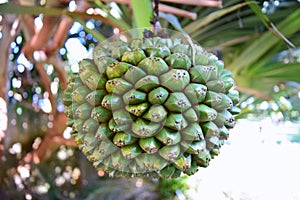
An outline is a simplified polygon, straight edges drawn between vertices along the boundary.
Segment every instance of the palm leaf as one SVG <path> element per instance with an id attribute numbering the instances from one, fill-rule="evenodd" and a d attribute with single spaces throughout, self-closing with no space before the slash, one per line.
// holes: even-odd
<path id="1" fill-rule="evenodd" d="M 267 32 L 262 35 L 262 36 L 258 38 L 251 44 L 245 49 L 243 51 L 237 58 L 235 58 L 233 62 L 228 64 L 228 67 L 236 74 L 240 73 L 241 71 L 242 70 L 248 67 L 251 67 L 252 64 L 256 62 L 276 45 L 280 40 L 278 37 L 274 37 L 274 36 L 271 32 Z M 300 19 L 299 21 L 300 13 L 300 9 L 297 9 L 297 10 L 284 19 L 280 24 L 279 22 L 278 28 L 281 32 L 283 34 L 288 37 L 297 32 L 300 26 Z"/>

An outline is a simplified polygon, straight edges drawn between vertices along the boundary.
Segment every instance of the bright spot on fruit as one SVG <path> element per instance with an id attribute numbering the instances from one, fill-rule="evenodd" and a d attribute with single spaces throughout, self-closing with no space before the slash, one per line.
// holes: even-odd
<path id="1" fill-rule="evenodd" d="M 77 73 L 79 72 L 79 67 L 78 63 L 75 63 L 71 65 L 71 68 L 72 72 Z"/>
<path id="2" fill-rule="evenodd" d="M 11 148 L 13 153 L 16 154 L 21 153 L 22 149 L 22 147 L 21 143 L 16 143 L 14 144 L 13 144 Z"/>
<path id="3" fill-rule="evenodd" d="M 138 188 L 143 186 L 143 179 L 139 179 L 141 178 L 137 179 L 136 184 L 135 183 L 136 187 L 138 187 Z"/>
<path id="4" fill-rule="evenodd" d="M 120 19 L 121 18 L 118 7 L 114 2 L 112 5 L 111 3 L 112 10 L 111 8 L 110 14 L 114 16 L 115 18 Z"/>
<path id="5" fill-rule="evenodd" d="M 25 179 L 30 177 L 30 174 L 29 169 L 25 168 L 27 167 L 22 166 L 18 166 L 18 168 L 17 169 L 22 179 Z"/>
<path id="6" fill-rule="evenodd" d="M 68 9 L 70 12 L 76 11 L 75 10 L 77 6 L 76 7 L 76 2 L 74 1 L 70 1 Z"/>
<path id="7" fill-rule="evenodd" d="M 59 52 L 61 55 L 65 55 L 66 53 L 66 49 L 65 48 L 61 48 L 59 51 Z"/>
<path id="8" fill-rule="evenodd" d="M 23 123 L 22 124 L 23 129 L 27 129 L 28 127 L 28 123 L 25 122 Z"/>
<path id="9" fill-rule="evenodd" d="M 34 60 L 39 61 L 45 61 L 47 58 L 47 56 L 44 51 L 34 51 L 33 56 Z"/>
<path id="10" fill-rule="evenodd" d="M 25 197 L 26 200 L 32 200 L 32 196 L 30 194 L 26 194 Z"/>
<path id="11" fill-rule="evenodd" d="M 38 17 L 34 19 L 34 23 L 36 28 L 39 30 L 42 28 L 43 24 L 42 19 L 39 17 Z"/>
<path id="12" fill-rule="evenodd" d="M 49 64 L 48 66 L 47 64 L 47 70 L 46 71 L 47 75 L 51 75 L 53 73 L 54 69 L 53 65 Z"/>
<path id="13" fill-rule="evenodd" d="M 15 93 L 14 95 L 14 99 L 15 99 L 20 102 L 22 101 L 22 97 L 19 93 Z"/>
<path id="14" fill-rule="evenodd" d="M 24 65 L 20 64 L 16 66 L 18 67 L 17 68 L 18 72 L 22 73 L 26 70 L 25 69 Z"/>
<path id="15" fill-rule="evenodd" d="M 58 176 L 55 180 L 56 185 L 59 186 L 63 185 L 64 184 L 66 180 L 65 179 L 63 176 Z"/>
<path id="16" fill-rule="evenodd" d="M 72 176 L 72 177 L 74 180 L 78 180 L 81 174 L 80 169 L 76 167 L 73 169 Z"/>
<path id="17" fill-rule="evenodd" d="M 12 84 L 13 88 L 20 88 L 22 84 L 21 80 L 16 78 L 13 78 L 12 80 Z"/>
<path id="18" fill-rule="evenodd" d="M 21 36 L 18 36 L 16 39 L 16 43 L 19 44 L 21 44 L 22 40 L 23 40 Z"/>
<path id="19" fill-rule="evenodd" d="M 72 128 L 71 127 L 67 127 L 64 131 L 63 133 L 63 137 L 66 139 L 70 139 L 71 138 L 71 134 L 70 134 L 72 130 Z"/>
<path id="20" fill-rule="evenodd" d="M 35 88 L 35 92 L 38 94 L 42 93 L 41 92 L 41 88 L 40 87 L 36 87 L 38 88 Z"/>
<path id="21" fill-rule="evenodd" d="M 18 107 L 16 110 L 16 112 L 19 116 L 20 115 L 22 114 L 22 108 Z"/>
<path id="22" fill-rule="evenodd" d="M 46 184 L 37 186 L 36 189 L 38 192 L 38 193 L 42 194 L 46 194 L 48 191 L 50 187 L 50 186 L 47 182 Z"/>
<path id="23" fill-rule="evenodd" d="M 48 122 L 47 124 L 48 128 L 53 128 L 53 123 L 52 122 Z"/>
<path id="24" fill-rule="evenodd" d="M 17 46 L 15 42 L 12 42 L 10 45 L 11 49 L 13 49 Z"/>
<path id="25" fill-rule="evenodd" d="M 90 8 L 88 9 L 87 9 L 86 13 L 89 14 L 93 14 L 94 12 L 94 8 Z"/>
<path id="26" fill-rule="evenodd" d="M 88 53 L 86 48 L 82 45 L 81 41 L 77 38 L 71 38 L 66 41 L 65 45 L 68 52 L 68 59 L 73 61 L 74 62 L 70 64 L 77 63 L 81 60 L 85 58 L 87 54 Z"/>
<path id="27" fill-rule="evenodd" d="M 69 29 L 70 34 L 74 34 L 78 32 L 82 27 L 80 23 L 76 22 L 74 22 L 74 23 L 70 30 Z"/>
<path id="28" fill-rule="evenodd" d="M 279 86 L 277 85 L 276 84 L 273 88 L 274 92 L 279 92 L 280 90 Z"/>
<path id="29" fill-rule="evenodd" d="M 54 95 L 57 94 L 58 90 L 58 82 L 52 82 L 50 86 L 51 90 L 51 91 Z"/>
<path id="30" fill-rule="evenodd" d="M 278 111 L 279 107 L 276 105 L 278 104 L 272 103 L 272 108 L 274 111 Z"/>
<path id="31" fill-rule="evenodd" d="M 120 30 L 118 28 L 114 28 L 113 30 L 114 34 L 119 34 Z"/>
<path id="32" fill-rule="evenodd" d="M 269 107 L 269 103 L 267 101 L 263 101 L 260 105 L 260 108 L 264 110 L 267 110 Z"/>
<path id="33" fill-rule="evenodd" d="M 8 92 L 8 96 L 11 97 L 14 95 L 13 91 L 9 90 Z"/>
<path id="34" fill-rule="evenodd" d="M 107 17 L 107 13 L 102 10 L 98 8 L 95 8 L 95 12 L 98 14 L 99 14 L 104 17 Z"/>
<path id="35" fill-rule="evenodd" d="M 63 150 L 58 151 L 57 156 L 60 160 L 65 160 L 69 157 L 68 156 L 65 150 L 61 149 Z"/>
<path id="36" fill-rule="evenodd" d="M 96 28 L 95 27 L 94 23 L 92 21 L 88 21 L 86 24 L 87 28 L 92 29 Z"/>
<path id="37" fill-rule="evenodd" d="M 105 172 L 101 170 L 99 170 L 97 174 L 99 175 L 97 176 L 101 176 L 101 177 L 105 175 Z"/>
<path id="38" fill-rule="evenodd" d="M 31 64 L 26 58 L 22 52 L 18 58 L 17 57 L 17 62 L 18 64 L 22 64 L 24 66 L 29 69 L 31 68 L 31 66 L 30 68 Z"/>
<path id="39" fill-rule="evenodd" d="M 34 141 L 32 145 L 33 150 L 34 149 L 37 149 L 41 143 L 42 141 L 43 140 L 39 137 L 37 137 Z"/>
<path id="40" fill-rule="evenodd" d="M 52 110 L 51 103 L 49 99 L 47 98 L 48 99 L 43 99 L 39 100 L 39 107 L 46 113 L 50 113 Z"/>

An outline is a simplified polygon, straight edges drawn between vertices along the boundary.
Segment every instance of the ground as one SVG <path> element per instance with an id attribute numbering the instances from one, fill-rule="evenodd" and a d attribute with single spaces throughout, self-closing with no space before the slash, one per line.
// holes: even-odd
<path id="1" fill-rule="evenodd" d="M 289 122 L 280 124 L 272 124 L 269 120 L 255 121 L 250 122 L 244 120 L 239 122 L 232 132 L 228 141 L 221 149 L 220 155 L 213 160 L 208 168 L 202 169 L 195 175 L 190 178 L 188 183 L 192 187 L 188 192 L 190 199 L 217 200 L 296 200 L 300 199 L 300 192 L 299 188 L 300 180 L 300 161 L 299 157 L 300 151 L 300 143 L 293 143 L 288 140 L 288 134 L 299 133 L 300 129 L 300 124 L 293 124 Z"/>

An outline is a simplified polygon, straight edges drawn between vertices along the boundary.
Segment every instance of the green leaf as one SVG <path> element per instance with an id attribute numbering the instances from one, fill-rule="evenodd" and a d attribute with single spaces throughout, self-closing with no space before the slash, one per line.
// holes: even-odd
<path id="1" fill-rule="evenodd" d="M 152 7 L 151 0 L 131 0 L 131 4 L 133 11 L 133 19 L 137 29 L 142 29 L 146 28 L 149 29 L 151 28 L 151 24 L 150 22 L 153 18 L 154 16 Z"/>
<path id="2" fill-rule="evenodd" d="M 284 35 L 278 31 L 276 27 L 267 16 L 262 11 L 260 6 L 256 4 L 249 4 L 249 6 L 253 11 L 255 14 L 262 22 L 266 27 L 270 31 L 275 35 L 280 38 L 285 42 L 292 47 L 296 47 L 289 41 L 288 41 L 286 37 L 284 37 Z M 246 0 L 244 1 L 250 2 L 250 0 Z"/>
<path id="3" fill-rule="evenodd" d="M 271 32 L 266 32 L 261 36 L 253 41 L 253 43 L 249 45 L 246 49 L 244 49 L 240 55 L 233 60 L 233 62 L 228 64 L 228 68 L 230 69 L 236 74 L 240 73 L 245 68 L 249 67 L 256 62 L 276 45 L 280 39 L 279 38 L 274 36 Z M 279 22 L 278 28 L 282 33 L 283 34 L 288 37 L 290 36 L 299 30 L 300 24 L 300 9 L 297 9 L 297 10 L 288 16 L 280 23 Z"/>
<path id="4" fill-rule="evenodd" d="M 160 13 L 160 17 L 168 21 L 176 30 L 181 32 L 185 34 L 187 34 L 183 29 L 179 21 L 178 22 L 178 18 L 174 15 L 172 14 Z"/>
<path id="5" fill-rule="evenodd" d="M 196 32 L 202 28 L 203 27 L 209 24 L 213 21 L 220 18 L 221 17 L 242 7 L 249 4 L 253 3 L 255 2 L 244 2 L 224 9 L 214 12 L 204 18 L 200 19 L 197 20 L 187 25 L 184 29 L 188 34 L 190 34 Z"/>

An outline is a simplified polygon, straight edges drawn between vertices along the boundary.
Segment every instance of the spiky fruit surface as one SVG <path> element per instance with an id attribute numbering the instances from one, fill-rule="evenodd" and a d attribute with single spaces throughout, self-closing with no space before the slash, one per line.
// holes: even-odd
<path id="1" fill-rule="evenodd" d="M 224 69 L 223 62 L 197 45 L 188 43 L 178 39 L 153 38 L 134 39 L 126 43 L 121 41 L 107 43 L 96 47 L 93 53 L 93 60 L 85 59 L 79 62 L 79 73 L 70 75 L 68 86 L 64 96 L 65 112 L 69 118 L 68 125 L 73 128 L 72 134 L 79 147 L 95 167 L 103 170 L 113 176 L 146 176 L 168 178 L 176 177 L 183 173 L 190 175 L 196 172 L 199 167 L 207 167 L 211 159 L 218 155 L 220 147 L 228 137 L 228 129 L 233 128 L 235 123 L 233 115 L 238 113 L 237 105 L 239 98 L 238 92 L 234 89 L 234 83 L 231 73 Z"/>

